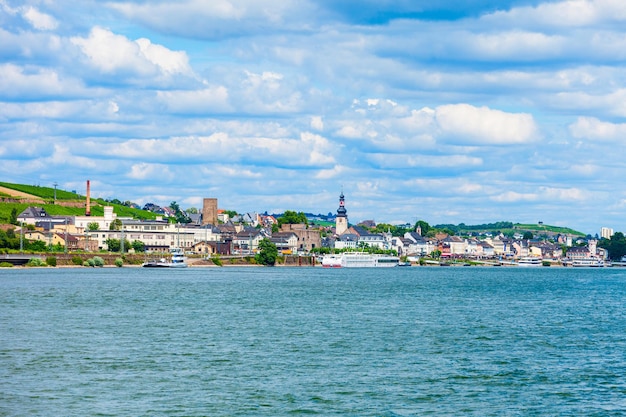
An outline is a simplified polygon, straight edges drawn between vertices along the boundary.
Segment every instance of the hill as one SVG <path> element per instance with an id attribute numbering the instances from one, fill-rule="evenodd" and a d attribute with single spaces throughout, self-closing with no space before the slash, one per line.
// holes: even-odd
<path id="1" fill-rule="evenodd" d="M 516 233 L 522 234 L 527 231 L 533 233 L 533 235 L 543 235 L 552 236 L 562 234 L 560 235 L 586 236 L 585 234 L 570 228 L 546 225 L 541 223 L 537 224 L 525 224 L 502 221 L 500 222 L 476 225 L 465 225 L 463 222 L 457 225 L 449 224 L 443 224 L 432 226 L 437 229 L 448 229 L 459 235 L 476 234 L 493 233 L 491 234 L 501 233 L 505 235 L 512 235 Z"/>
<path id="2" fill-rule="evenodd" d="M 55 189 L 49 187 L 33 186 L 0 182 L 0 223 L 10 223 L 13 210 L 19 214 L 25 209 L 30 206 L 36 205 L 45 209 L 49 214 L 54 215 L 76 216 L 85 214 L 85 207 L 86 197 L 73 192 L 56 189 L 56 203 L 54 199 Z M 130 217 L 138 219 L 154 219 L 158 216 L 154 213 L 108 202 L 101 199 L 92 199 L 91 213 L 95 216 L 102 216 L 104 212 L 103 206 L 113 206 L 116 214 L 121 217 Z"/>

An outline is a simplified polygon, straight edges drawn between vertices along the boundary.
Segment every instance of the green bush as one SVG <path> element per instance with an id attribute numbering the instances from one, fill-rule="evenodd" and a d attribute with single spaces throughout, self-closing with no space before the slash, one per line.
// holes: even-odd
<path id="1" fill-rule="evenodd" d="M 221 259 L 220 259 L 219 255 L 214 255 L 211 259 L 213 263 L 217 266 L 222 266 L 223 264 Z"/>
<path id="2" fill-rule="evenodd" d="M 81 266 L 79 265 L 84 265 L 84 263 L 83 259 L 79 256 L 73 256 L 71 260 L 71 261 L 74 265 Z"/>
<path id="3" fill-rule="evenodd" d="M 46 263 L 42 260 L 39 258 L 31 258 L 26 265 L 26 266 L 35 267 L 39 267 L 46 266 Z"/>
<path id="4" fill-rule="evenodd" d="M 122 258 L 116 258 L 115 261 L 115 266 L 120 267 L 122 267 L 124 262 Z"/>
<path id="5" fill-rule="evenodd" d="M 84 266 L 95 267 L 95 262 L 93 258 L 89 258 L 91 259 L 87 259 L 84 263 Z"/>
<path id="6" fill-rule="evenodd" d="M 45 261 L 48 266 L 56 267 L 57 265 L 57 258 L 54 256 L 48 256 Z"/>
<path id="7" fill-rule="evenodd" d="M 0 262 L 0 267 L 13 267 L 13 264 L 12 264 L 8 262 Z"/>
<path id="8" fill-rule="evenodd" d="M 100 267 L 104 266 L 105 263 L 103 258 L 102 258 L 98 256 L 94 256 L 96 257 L 92 258 L 94 265 L 95 266 Z"/>

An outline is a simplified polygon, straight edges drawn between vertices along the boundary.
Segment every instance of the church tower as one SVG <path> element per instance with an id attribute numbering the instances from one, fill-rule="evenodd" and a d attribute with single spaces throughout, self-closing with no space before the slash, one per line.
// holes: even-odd
<path id="1" fill-rule="evenodd" d="M 348 228 L 348 224 L 347 211 L 345 207 L 344 195 L 342 191 L 339 198 L 339 207 L 337 211 L 336 222 L 336 234 L 339 235 L 343 234 Z"/>

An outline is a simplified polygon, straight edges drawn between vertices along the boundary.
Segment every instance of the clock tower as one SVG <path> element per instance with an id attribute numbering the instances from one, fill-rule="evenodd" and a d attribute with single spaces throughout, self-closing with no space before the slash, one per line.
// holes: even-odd
<path id="1" fill-rule="evenodd" d="M 348 224 L 347 211 L 345 207 L 345 201 L 343 192 L 341 192 L 339 199 L 339 207 L 337 210 L 336 223 L 335 234 L 339 235 L 343 234 L 348 228 Z"/>

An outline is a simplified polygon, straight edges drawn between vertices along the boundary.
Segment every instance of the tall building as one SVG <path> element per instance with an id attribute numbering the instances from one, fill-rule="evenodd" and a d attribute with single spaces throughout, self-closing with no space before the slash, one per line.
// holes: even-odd
<path id="1" fill-rule="evenodd" d="M 348 224 L 347 211 L 345 207 L 345 201 L 343 192 L 341 192 L 339 199 L 339 207 L 337 211 L 336 221 L 335 234 L 339 235 L 343 234 L 348 228 Z"/>
<path id="2" fill-rule="evenodd" d="M 217 198 L 203 198 L 202 220 L 202 224 L 205 225 L 207 224 L 216 225 L 218 224 L 218 203 Z"/>
<path id="3" fill-rule="evenodd" d="M 613 234 L 614 234 L 614 230 L 612 228 L 602 227 L 601 230 L 601 237 L 606 239 L 610 239 Z"/>

